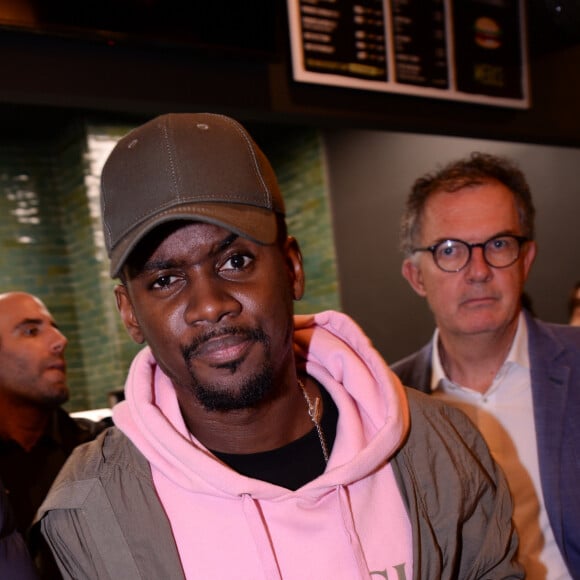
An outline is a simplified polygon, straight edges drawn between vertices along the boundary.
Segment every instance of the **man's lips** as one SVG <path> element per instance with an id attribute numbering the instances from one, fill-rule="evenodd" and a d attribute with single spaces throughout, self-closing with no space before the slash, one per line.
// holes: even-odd
<path id="1" fill-rule="evenodd" d="M 60 361 L 48 365 L 48 370 L 57 370 L 61 372 L 66 372 L 66 364 L 64 361 Z"/>
<path id="2" fill-rule="evenodd" d="M 190 353 L 190 359 L 198 359 L 215 365 L 222 364 L 238 360 L 244 356 L 255 342 L 253 338 L 245 334 L 227 334 L 205 340 Z"/>
<path id="3" fill-rule="evenodd" d="M 472 297 L 466 297 L 461 301 L 461 305 L 471 307 L 484 306 L 496 302 L 496 298 L 492 296 L 474 296 Z"/>
<path id="4" fill-rule="evenodd" d="M 189 345 L 182 347 L 182 353 L 185 360 L 192 364 L 198 361 L 211 366 L 225 366 L 236 363 L 247 357 L 254 345 L 260 343 L 267 347 L 269 341 L 267 336 L 261 328 L 247 328 L 232 326 L 223 328 L 211 330 L 198 336 Z"/>

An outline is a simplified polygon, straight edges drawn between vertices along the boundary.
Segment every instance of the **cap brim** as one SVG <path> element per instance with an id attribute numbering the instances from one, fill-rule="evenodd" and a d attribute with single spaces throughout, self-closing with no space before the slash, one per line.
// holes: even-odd
<path id="1" fill-rule="evenodd" d="M 276 213 L 271 210 L 243 204 L 203 203 L 186 204 L 161 211 L 151 218 L 140 223 L 128 233 L 124 237 L 110 252 L 110 273 L 112 278 L 118 277 L 119 273 L 128 257 L 142 239 L 159 225 L 173 221 L 198 221 L 217 225 L 260 244 L 271 244 L 276 241 L 277 231 L 277 224 Z"/>

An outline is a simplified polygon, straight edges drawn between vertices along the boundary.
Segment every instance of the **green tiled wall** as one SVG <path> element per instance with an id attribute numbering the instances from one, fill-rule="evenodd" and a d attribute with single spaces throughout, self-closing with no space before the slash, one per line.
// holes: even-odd
<path id="1" fill-rule="evenodd" d="M 72 123 L 55 136 L 0 143 L 0 291 L 23 290 L 37 295 L 44 300 L 69 340 L 67 351 L 71 399 L 67 406 L 70 411 L 107 406 L 107 393 L 122 386 L 130 361 L 140 347 L 131 342 L 117 315 L 112 288 L 115 283 L 108 277 L 108 262 L 104 253 L 98 203 L 98 179 L 103 160 L 117 138 L 130 128 Z M 310 312 L 339 307 L 337 280 L 331 222 L 324 176 L 320 141 L 316 130 L 277 127 L 269 128 L 261 127 L 257 140 L 271 160 L 276 171 L 286 200 L 289 231 L 298 238 L 304 255 L 307 280 L 306 296 L 296 306 L 297 312 Z"/>
<path id="2" fill-rule="evenodd" d="M 61 166 L 61 156 L 76 157 L 76 172 L 79 168 L 80 152 L 78 144 L 82 142 L 71 128 L 56 141 L 44 139 L 36 141 L 1 143 L 0 148 L 0 287 L 1 291 L 22 290 L 38 295 L 49 307 L 70 342 L 68 353 L 69 378 L 73 391 L 71 405 L 82 407 L 87 405 L 85 376 L 80 348 L 75 303 L 71 282 L 65 232 L 62 226 L 64 211 L 60 202 L 59 187 L 70 178 L 70 168 Z"/>
<path id="3" fill-rule="evenodd" d="M 318 132 L 312 129 L 300 128 L 276 128 L 268 130 L 259 130 L 255 136 L 259 144 L 269 158 L 276 172 L 285 201 L 289 233 L 298 239 L 303 255 L 306 278 L 306 290 L 304 298 L 295 305 L 295 312 L 300 313 L 307 313 L 330 309 L 339 309 L 339 297 L 331 218 L 326 187 L 321 141 Z"/>

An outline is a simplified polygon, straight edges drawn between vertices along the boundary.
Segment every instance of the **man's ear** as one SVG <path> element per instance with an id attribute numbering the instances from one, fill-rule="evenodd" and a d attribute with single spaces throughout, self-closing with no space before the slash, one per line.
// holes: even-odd
<path id="1" fill-rule="evenodd" d="M 284 251 L 285 257 L 288 267 L 291 280 L 294 300 L 299 300 L 303 297 L 305 286 L 305 276 L 303 266 L 303 258 L 297 241 L 293 236 L 288 236 L 284 246 Z"/>
<path id="2" fill-rule="evenodd" d="M 126 286 L 122 284 L 118 284 L 114 290 L 117 307 L 124 325 L 133 341 L 139 344 L 143 344 L 145 340 L 139 324 L 135 315 L 129 295 Z"/>
<path id="3" fill-rule="evenodd" d="M 524 280 L 527 280 L 529 273 L 534 262 L 537 254 L 537 246 L 536 242 L 532 240 L 528 242 L 524 249 L 523 263 L 524 269 Z"/>
<path id="4" fill-rule="evenodd" d="M 401 271 L 403 276 L 408 282 L 415 292 L 421 297 L 425 297 L 426 293 L 423 282 L 423 277 L 419 266 L 410 258 L 406 258 L 403 262 Z"/>

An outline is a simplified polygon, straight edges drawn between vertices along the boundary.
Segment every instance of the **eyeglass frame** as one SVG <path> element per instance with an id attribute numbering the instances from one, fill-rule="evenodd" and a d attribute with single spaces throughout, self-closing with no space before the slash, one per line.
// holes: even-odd
<path id="1" fill-rule="evenodd" d="M 476 243 L 469 243 L 463 240 L 454 238 L 448 238 L 440 241 L 430 246 L 425 247 L 413 248 L 410 253 L 414 254 L 417 252 L 423 252 L 427 251 L 431 253 L 435 265 L 442 271 L 448 273 L 456 273 L 461 271 L 467 267 L 472 258 L 473 249 L 478 247 L 482 249 L 482 256 L 487 265 L 493 268 L 502 269 L 509 267 L 515 263 L 520 258 L 522 245 L 531 240 L 528 237 L 514 234 L 496 234 L 484 242 Z M 513 261 L 502 266 L 496 266 L 490 263 L 486 256 L 485 248 L 489 242 L 502 238 L 511 238 L 516 240 L 518 244 L 517 254 Z M 467 259 L 464 265 L 457 269 L 451 270 L 447 270 L 440 266 L 435 256 L 436 251 L 443 243 L 454 242 L 459 243 L 467 247 L 468 253 Z"/>

